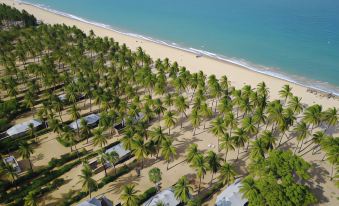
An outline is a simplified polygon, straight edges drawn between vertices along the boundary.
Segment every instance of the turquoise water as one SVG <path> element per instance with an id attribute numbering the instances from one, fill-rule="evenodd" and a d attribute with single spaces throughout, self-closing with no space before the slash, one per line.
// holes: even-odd
<path id="1" fill-rule="evenodd" d="M 219 56 L 245 63 L 253 68 L 272 75 L 298 82 L 302 84 L 319 88 L 339 94 L 339 0 L 251 0 L 145 0 L 29 0 L 25 2 L 40 4 L 44 7 L 72 14 L 90 21 L 99 22 L 121 31 L 138 34 L 185 48 L 192 48 L 210 52 Z"/>

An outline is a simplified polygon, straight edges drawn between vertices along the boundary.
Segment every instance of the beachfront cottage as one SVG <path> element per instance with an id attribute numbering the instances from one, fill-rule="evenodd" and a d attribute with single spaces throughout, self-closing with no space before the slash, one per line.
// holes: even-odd
<path id="1" fill-rule="evenodd" d="M 20 173 L 21 171 L 21 169 L 15 157 L 14 156 L 11 156 L 4 158 L 3 161 L 5 164 L 9 164 L 14 170 L 16 173 Z"/>
<path id="2" fill-rule="evenodd" d="M 43 126 L 43 122 L 39 120 L 35 119 L 33 119 L 28 121 L 12 126 L 14 127 L 9 128 L 6 132 L 7 136 L 12 137 L 17 137 L 25 135 L 29 130 L 29 125 L 32 124 L 34 129 L 37 130 L 42 128 Z"/>
<path id="3" fill-rule="evenodd" d="M 217 200 L 216 201 L 215 206 L 247 206 L 248 204 L 248 200 L 243 197 L 242 193 L 239 192 L 239 190 L 241 185 L 241 181 L 242 180 L 238 179 L 234 183 L 226 188 L 221 194 L 217 196 Z"/>
<path id="4" fill-rule="evenodd" d="M 120 143 L 106 150 L 105 153 L 108 154 L 112 152 L 113 151 L 115 151 L 119 156 L 119 161 L 117 162 L 120 162 L 124 160 L 126 158 L 131 154 L 131 151 L 129 150 L 125 150 L 123 146 L 123 143 Z M 106 167 L 109 167 L 114 166 L 112 165 L 107 161 L 106 163 Z"/>
<path id="5" fill-rule="evenodd" d="M 96 197 L 89 199 L 91 200 L 87 200 L 77 205 L 80 206 L 113 206 L 113 202 L 108 199 L 104 196 L 103 196 L 99 198 L 94 198 Z"/>
<path id="6" fill-rule="evenodd" d="M 96 127 L 97 126 L 99 122 L 100 116 L 96 114 L 92 114 L 88 115 L 82 118 L 87 122 L 88 126 L 92 127 Z M 70 124 L 69 125 L 70 128 L 74 130 L 77 130 L 79 126 L 79 130 L 81 127 L 81 123 L 80 125 L 81 119 L 77 119 L 77 120 L 73 122 Z"/>
<path id="7" fill-rule="evenodd" d="M 175 206 L 179 205 L 180 201 L 177 199 L 176 199 L 172 188 L 167 188 L 169 189 L 164 190 L 161 192 L 152 197 L 146 201 L 143 205 L 144 206 L 155 206 L 161 203 L 166 206 Z"/>
<path id="8" fill-rule="evenodd" d="M 123 129 L 124 127 L 125 129 L 126 123 L 126 119 L 124 118 L 121 122 L 114 125 L 114 128 L 119 131 Z M 139 121 L 144 118 L 145 115 L 144 114 L 140 112 L 141 113 L 137 113 L 139 114 L 135 116 L 132 120 L 132 124 L 134 124 L 138 122 Z"/>

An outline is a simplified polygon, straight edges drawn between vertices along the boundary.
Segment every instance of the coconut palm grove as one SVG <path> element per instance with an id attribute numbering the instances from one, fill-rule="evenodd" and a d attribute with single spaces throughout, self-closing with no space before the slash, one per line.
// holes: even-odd
<path id="1" fill-rule="evenodd" d="M 270 90 L 263 81 L 254 88 L 248 85 L 236 89 L 226 75 L 218 78 L 214 75 L 208 76 L 202 72 L 192 73 L 173 59 L 152 59 L 140 46 L 135 52 L 111 38 L 100 38 L 92 32 L 87 34 L 77 28 L 64 25 L 49 25 L 39 22 L 31 15 L 5 5 L 0 5 L 0 127 L 1 131 L 0 148 L 1 155 L 0 168 L 0 204 L 14 206 L 59 205 L 76 205 L 91 198 L 104 196 L 114 203 L 129 206 L 141 205 L 153 196 L 170 186 L 180 205 L 214 205 L 215 197 L 237 180 L 241 181 L 240 194 L 248 201 L 248 205 L 292 206 L 334 204 L 338 203 L 339 192 L 339 143 L 338 130 L 338 108 L 329 108 L 320 104 L 306 105 L 300 97 L 293 95 L 293 86 L 285 85 L 281 90 L 279 99 L 270 98 Z M 328 187 L 336 187 L 337 194 L 327 192 Z M 130 151 L 123 158 L 118 151 Z M 19 131 L 14 135 L 8 131 Z M 160 202 L 156 205 L 166 205 Z"/>

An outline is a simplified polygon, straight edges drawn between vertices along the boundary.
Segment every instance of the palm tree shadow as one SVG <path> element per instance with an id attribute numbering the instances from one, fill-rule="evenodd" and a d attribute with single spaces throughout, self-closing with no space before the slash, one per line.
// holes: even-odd
<path id="1" fill-rule="evenodd" d="M 31 159 L 32 163 L 34 163 L 43 159 L 44 158 L 44 154 L 40 153 L 39 154 L 32 156 Z"/>
<path id="2" fill-rule="evenodd" d="M 203 141 L 201 140 L 200 140 L 195 137 L 191 138 L 181 138 L 181 139 L 176 142 L 178 142 L 175 146 L 177 150 L 177 155 L 180 156 L 184 153 L 185 153 L 185 152 L 189 145 L 199 141 Z"/>
<path id="3" fill-rule="evenodd" d="M 317 198 L 320 204 L 323 204 L 329 201 L 329 199 L 328 198 L 324 196 L 324 191 L 322 186 L 320 186 L 320 184 L 324 184 L 326 182 L 325 177 L 329 174 L 327 170 L 316 163 L 313 163 L 310 171 L 311 179 L 305 181 L 309 186 L 312 192 Z"/>
<path id="4" fill-rule="evenodd" d="M 239 160 L 234 160 L 232 164 L 237 174 L 245 174 L 247 173 L 246 166 L 246 162 L 242 159 L 237 159 Z"/>
<path id="5" fill-rule="evenodd" d="M 120 194 L 122 191 L 123 186 L 129 184 L 137 184 L 140 179 L 144 177 L 142 175 L 138 177 L 138 176 L 131 174 L 130 174 L 127 176 L 121 177 L 114 181 L 110 187 L 107 191 L 102 193 L 96 196 L 98 196 L 103 195 L 107 193 L 112 192 L 116 194 Z"/>

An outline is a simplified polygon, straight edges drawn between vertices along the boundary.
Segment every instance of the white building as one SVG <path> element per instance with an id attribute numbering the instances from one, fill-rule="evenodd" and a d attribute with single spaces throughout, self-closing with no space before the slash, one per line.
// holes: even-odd
<path id="1" fill-rule="evenodd" d="M 115 151 L 119 156 L 119 160 L 123 159 L 125 157 L 132 152 L 129 150 L 125 150 L 123 146 L 123 143 L 120 143 L 106 150 L 105 153 L 108 154 L 112 152 L 113 151 Z M 112 166 L 108 161 L 106 164 L 107 167 L 111 167 Z"/>
<path id="2" fill-rule="evenodd" d="M 104 196 L 103 196 L 99 198 L 94 198 L 96 197 L 89 199 L 91 200 L 87 200 L 77 205 L 80 206 L 113 206 L 113 205 L 112 201 L 111 201 Z"/>
<path id="3" fill-rule="evenodd" d="M 3 159 L 3 160 L 5 164 L 7 164 L 11 165 L 13 169 L 14 169 L 16 173 L 20 173 L 21 171 L 21 169 L 17 161 L 14 156 L 10 156 Z"/>
<path id="4" fill-rule="evenodd" d="M 13 126 L 6 131 L 6 132 L 9 137 L 16 137 L 21 136 L 26 134 L 29 129 L 29 125 L 31 124 L 34 126 L 32 127 L 36 129 L 41 126 L 43 125 L 42 121 L 36 119 L 32 119 L 32 120 L 27 121 Z"/>
<path id="5" fill-rule="evenodd" d="M 180 201 L 177 199 L 176 199 L 173 191 L 172 188 L 167 188 L 169 189 L 164 190 L 147 200 L 143 205 L 144 206 L 155 206 L 160 203 L 162 203 L 166 206 L 175 206 L 179 205 Z"/>
<path id="6" fill-rule="evenodd" d="M 96 126 L 98 124 L 100 117 L 99 115 L 95 114 L 92 114 L 88 115 L 82 118 L 87 122 L 88 125 L 92 127 L 92 126 Z M 77 120 L 73 122 L 70 124 L 69 125 L 70 128 L 74 130 L 77 130 L 78 126 L 80 130 L 81 126 L 81 119 L 77 119 Z"/>
<path id="7" fill-rule="evenodd" d="M 216 201 L 215 206 L 244 206 L 248 204 L 248 200 L 243 197 L 243 195 L 239 190 L 241 186 L 241 181 L 242 180 L 238 179 L 234 183 L 226 188 L 221 194 L 217 196 L 217 200 Z"/>

